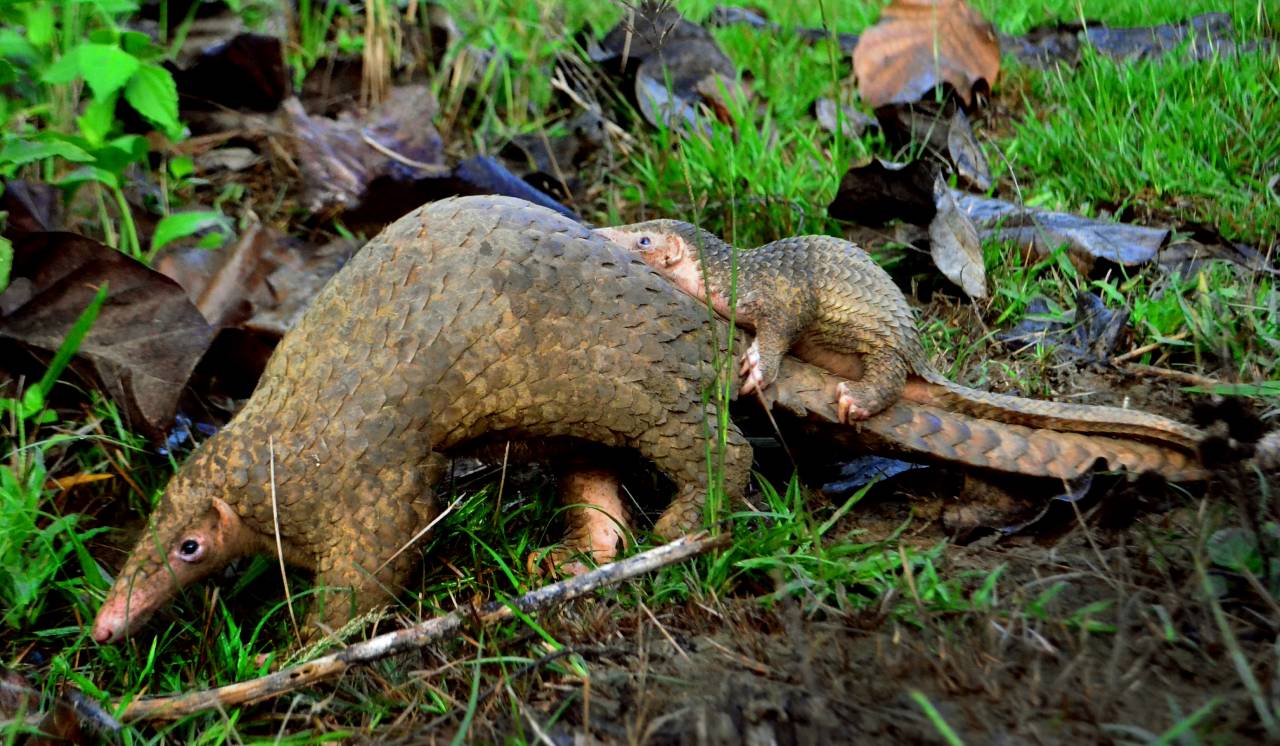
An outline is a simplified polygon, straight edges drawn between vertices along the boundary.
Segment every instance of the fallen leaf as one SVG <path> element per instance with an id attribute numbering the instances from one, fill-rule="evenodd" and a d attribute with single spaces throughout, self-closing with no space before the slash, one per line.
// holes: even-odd
<path id="1" fill-rule="evenodd" d="M 1000 200 L 953 192 L 953 197 L 962 211 L 978 226 L 984 229 L 984 237 L 994 237 L 1032 248 L 1038 255 L 1046 255 L 1065 244 L 1087 270 L 1097 258 L 1128 266 L 1142 264 L 1153 260 L 1169 236 L 1169 230 L 1086 218 L 1078 215 L 1027 208 Z"/>
<path id="2" fill-rule="evenodd" d="M 285 99 L 291 88 L 281 40 L 275 36 L 245 32 L 224 40 L 201 40 L 209 45 L 187 56 L 190 61 L 174 74 L 182 108 L 186 110 L 228 109 L 267 112 L 275 110 Z M 196 37 L 187 37 L 189 47 Z"/>
<path id="3" fill-rule="evenodd" d="M 968 118 L 962 109 L 957 108 L 949 124 L 947 136 L 948 155 L 957 175 L 962 182 L 978 192 L 987 192 L 992 186 L 989 166 L 985 155 L 976 140 Z"/>
<path id="4" fill-rule="evenodd" d="M 73 688 L 67 687 L 49 702 L 50 710 L 41 711 L 42 696 L 21 674 L 0 668 L 0 722 L 6 725 L 21 724 L 31 729 L 26 737 L 15 742 L 29 746 L 52 746 L 56 744 L 100 742 L 106 735 L 120 732 L 122 726 L 97 704 Z M 21 731 L 4 728 L 10 738 Z"/>
<path id="5" fill-rule="evenodd" d="M 0 359 L 17 362 L 19 349 L 44 362 L 61 344 L 70 327 L 104 283 L 109 283 L 109 293 L 94 325 L 79 348 L 73 368 L 85 375 L 119 405 L 128 425 L 154 438 L 161 437 L 174 415 L 180 393 L 212 337 L 212 330 L 178 285 L 161 274 L 96 241 L 69 232 L 33 233 L 14 244 L 13 282 L 0 298 L 0 340 L 9 352 Z"/>
<path id="6" fill-rule="evenodd" d="M 894 458 L 874 455 L 865 455 L 840 464 L 837 477 L 831 481 L 823 484 L 820 490 L 824 497 L 833 500 L 846 498 L 857 490 L 869 484 L 886 480 L 907 471 L 930 468 L 930 465 L 913 463 Z"/>
<path id="7" fill-rule="evenodd" d="M 854 221 L 867 226 L 881 226 L 895 218 L 919 225 L 927 225 L 932 221 L 937 210 L 933 193 L 934 168 L 924 161 L 897 164 L 875 159 L 864 165 L 852 167 L 843 176 L 836 195 L 828 207 L 828 214 L 835 219 Z"/>
<path id="8" fill-rule="evenodd" d="M 854 67 L 862 97 L 872 108 L 918 101 L 943 83 L 950 85 L 968 105 L 972 103 L 975 90 L 982 86 L 989 91 L 999 73 L 1000 55 L 999 42 L 992 26 L 962 0 L 894 0 L 885 10 L 879 22 L 863 33 L 853 53 Z"/>
<path id="9" fill-rule="evenodd" d="M 1001 45 L 1024 64 L 1041 67 L 1063 62 L 1075 64 L 1079 62 L 1081 47 L 1091 47 L 1099 54 L 1118 60 L 1153 59 L 1180 52 L 1187 60 L 1201 61 L 1274 48 L 1274 41 L 1266 38 L 1243 41 L 1238 39 L 1229 13 L 1199 14 L 1184 22 L 1145 27 L 1113 27 L 1091 20 L 1037 27 L 1020 36 L 1001 36 Z"/>
<path id="10" fill-rule="evenodd" d="M 867 130 L 878 126 L 876 119 L 848 105 L 839 107 L 840 118 L 838 122 L 836 102 L 832 99 L 823 97 L 814 102 L 814 114 L 820 126 L 827 131 L 834 133 L 841 129 L 840 125 L 842 121 L 844 136 L 850 138 L 859 138 Z"/>
<path id="11" fill-rule="evenodd" d="M 1034 297 L 1028 305 L 1023 318 L 1014 328 L 996 333 L 996 340 L 1013 348 L 1042 347 L 1050 350 L 1055 359 L 1074 362 L 1104 363 L 1118 352 L 1122 343 L 1129 335 L 1129 312 L 1125 310 L 1112 310 L 1095 294 L 1082 291 L 1075 295 L 1076 308 L 1063 311 L 1055 310 L 1044 297 Z"/>
<path id="12" fill-rule="evenodd" d="M 645 0 L 607 33 L 592 58 L 615 76 L 625 80 L 634 75 L 631 85 L 637 108 L 650 124 L 669 128 L 681 133 L 707 133 L 710 125 L 701 109 L 705 105 L 717 119 L 727 124 L 732 124 L 731 110 L 749 94 L 746 86 L 739 82 L 736 68 L 705 29 L 684 19 L 670 3 Z"/>
<path id="13" fill-rule="evenodd" d="M 786 28 L 768 19 L 763 8 L 746 8 L 734 6 L 717 6 L 712 10 L 707 23 L 712 26 L 746 25 L 757 30 L 772 32 L 777 34 L 786 33 L 794 35 L 811 44 L 821 44 L 834 37 L 841 55 L 850 55 L 856 47 L 859 39 L 859 35 L 843 32 L 833 33 L 827 29 L 807 27 Z"/>
<path id="14" fill-rule="evenodd" d="M 934 189 L 937 211 L 929 226 L 931 253 L 935 264 L 942 273 L 974 300 L 985 299 L 988 295 L 981 242 L 976 229 L 968 217 L 960 211 L 942 179 L 938 175 Z"/>
<path id="15" fill-rule="evenodd" d="M 167 252 L 156 263 L 157 270 L 178 283 L 209 324 L 215 328 L 239 324 L 264 307 L 274 307 L 279 300 L 266 283 L 266 277 L 283 264 L 299 261 L 297 255 L 277 232 L 256 224 L 247 229 L 233 246 L 218 251 L 190 248 Z"/>
<path id="16" fill-rule="evenodd" d="M 52 185 L 44 182 L 32 182 L 22 179 L 12 179 L 4 182 L 0 200 L 0 211 L 6 214 L 4 221 L 4 237 L 15 240 L 29 233 L 41 232 L 58 229 L 61 221 L 62 203 L 60 191 Z"/>
<path id="17" fill-rule="evenodd" d="M 436 101 L 427 86 L 416 85 L 394 89 L 386 102 L 359 118 L 347 113 L 336 119 L 306 114 L 299 99 L 289 98 L 283 106 L 285 124 L 294 137 L 295 160 L 303 175 L 305 208 L 314 214 L 331 214 L 358 207 L 373 180 L 383 176 L 397 182 L 410 182 L 422 178 L 445 178 L 453 173 L 444 163 L 443 141 L 432 123 L 437 112 Z"/>
<path id="18" fill-rule="evenodd" d="M 568 200 L 581 191 L 584 185 L 580 175 L 597 153 L 608 144 L 605 121 L 598 112 L 589 110 L 581 113 L 563 126 L 564 134 L 550 136 L 545 132 L 518 135 L 499 151 L 499 156 L 513 173 L 517 174 L 536 189 L 560 200 Z"/>
<path id="19" fill-rule="evenodd" d="M 488 156 L 475 156 L 459 163 L 455 170 L 451 186 L 452 193 L 467 195 L 494 194 L 516 197 L 556 211 L 575 220 L 580 220 L 579 216 L 573 211 L 544 193 L 539 191 L 512 173 L 498 161 Z"/>

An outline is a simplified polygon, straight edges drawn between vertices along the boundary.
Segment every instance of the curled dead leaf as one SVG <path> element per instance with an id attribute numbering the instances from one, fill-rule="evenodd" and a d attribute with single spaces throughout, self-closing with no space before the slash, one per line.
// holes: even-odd
<path id="1" fill-rule="evenodd" d="M 967 104 L 972 103 L 974 92 L 981 82 L 988 91 L 998 76 L 1000 61 L 999 41 L 991 24 L 962 0 L 894 0 L 885 10 L 881 20 L 862 35 L 853 54 L 855 72 L 863 100 L 873 107 L 916 102 L 943 82 L 950 85 Z"/>
<path id="2" fill-rule="evenodd" d="M 934 189 L 937 211 L 929 227 L 931 254 L 935 264 L 944 275 L 958 286 L 971 298 L 976 300 L 988 298 L 988 292 L 980 237 L 970 218 L 959 209 L 940 175 L 936 180 Z"/>

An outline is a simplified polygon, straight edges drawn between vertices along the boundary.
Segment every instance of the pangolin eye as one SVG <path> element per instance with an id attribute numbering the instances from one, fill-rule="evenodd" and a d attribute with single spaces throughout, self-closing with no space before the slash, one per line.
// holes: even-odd
<path id="1" fill-rule="evenodd" d="M 179 548 L 179 553 L 182 557 L 190 559 L 195 557 L 200 552 L 200 545 L 198 541 L 194 539 L 187 539 L 182 542 Z"/>
<path id="2" fill-rule="evenodd" d="M 646 248 L 650 247 L 652 243 L 651 239 L 647 236 L 641 236 L 638 240 L 638 245 L 642 248 Z"/>

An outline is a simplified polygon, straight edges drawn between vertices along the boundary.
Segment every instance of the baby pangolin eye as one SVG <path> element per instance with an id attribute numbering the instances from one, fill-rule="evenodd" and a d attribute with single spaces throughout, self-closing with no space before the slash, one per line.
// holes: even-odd
<path id="1" fill-rule="evenodd" d="M 180 544 L 179 553 L 185 557 L 192 557 L 199 551 L 200 547 L 199 542 L 193 539 L 187 539 Z"/>
<path id="2" fill-rule="evenodd" d="M 651 239 L 647 236 L 641 236 L 638 240 L 638 245 L 642 248 L 648 248 L 652 243 Z"/>

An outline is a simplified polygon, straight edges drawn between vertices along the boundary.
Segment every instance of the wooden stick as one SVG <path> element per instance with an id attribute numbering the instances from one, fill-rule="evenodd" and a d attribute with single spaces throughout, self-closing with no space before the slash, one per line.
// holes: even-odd
<path id="1" fill-rule="evenodd" d="M 1141 375 L 1166 378 L 1190 386 L 1196 386 L 1210 389 L 1217 386 L 1227 385 L 1227 382 L 1212 378 L 1192 373 L 1131 362 L 1123 363 L 1124 368 Z"/>
<path id="2" fill-rule="evenodd" d="M 209 709 L 239 706 L 292 691 L 341 674 L 353 666 L 370 662 L 407 650 L 423 647 L 459 629 L 473 614 L 472 610 L 457 610 L 446 615 L 421 622 L 417 625 L 378 636 L 328 655 L 254 679 L 217 688 L 176 695 L 147 698 L 133 701 L 124 710 L 121 720 L 174 719 Z M 513 608 L 528 612 L 566 602 L 607 586 L 616 584 L 731 543 L 732 536 L 728 532 L 713 536 L 702 532 L 601 567 L 583 575 L 541 587 L 510 601 L 493 601 L 481 607 L 474 617 L 479 624 L 488 625 L 514 616 Z"/>

